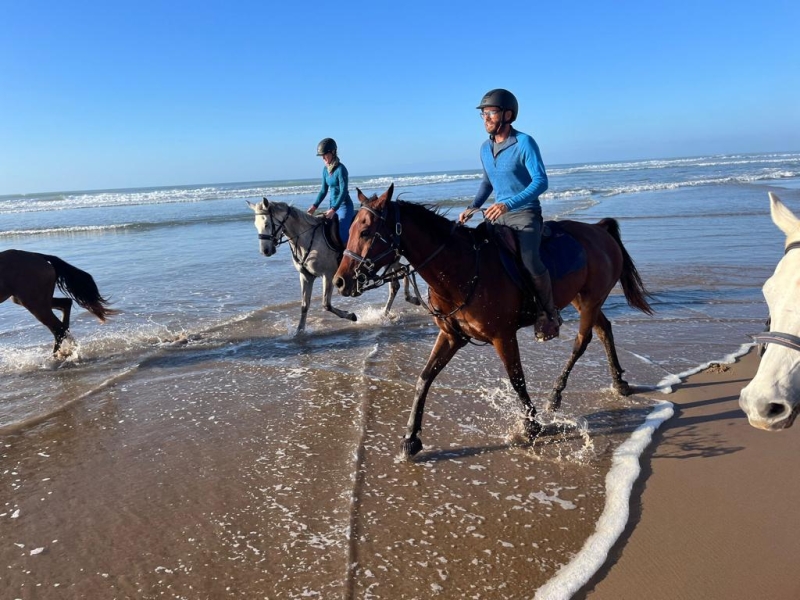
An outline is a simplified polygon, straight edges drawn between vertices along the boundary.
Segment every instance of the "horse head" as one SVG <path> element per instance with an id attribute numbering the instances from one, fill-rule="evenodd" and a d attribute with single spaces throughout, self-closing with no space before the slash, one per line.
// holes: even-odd
<path id="1" fill-rule="evenodd" d="M 348 244 L 333 281 L 340 293 L 345 296 L 357 296 L 361 293 L 358 282 L 373 276 L 379 269 L 397 261 L 397 252 L 391 241 L 391 236 L 386 230 L 386 214 L 393 192 L 393 182 L 381 196 L 367 197 L 360 189 L 356 188 L 361 205 L 351 225 Z"/>
<path id="2" fill-rule="evenodd" d="M 255 214 L 255 218 L 254 225 L 258 232 L 259 244 L 259 248 L 261 253 L 266 256 L 271 256 L 275 254 L 281 238 L 284 232 L 284 228 L 285 222 L 288 216 L 288 207 L 283 203 L 270 202 L 265 196 L 260 203 L 254 204 L 248 201 L 247 204 Z"/>
<path id="3" fill-rule="evenodd" d="M 786 235 L 785 254 L 778 264 L 772 276 L 767 280 L 762 289 L 769 308 L 770 320 L 770 333 L 755 336 L 755 340 L 767 344 L 754 378 L 740 393 L 739 404 L 753 426 L 767 430 L 778 430 L 791 427 L 800 409 L 800 311 L 798 307 L 798 291 L 800 287 L 800 220 L 773 193 L 769 193 L 772 220 Z"/>

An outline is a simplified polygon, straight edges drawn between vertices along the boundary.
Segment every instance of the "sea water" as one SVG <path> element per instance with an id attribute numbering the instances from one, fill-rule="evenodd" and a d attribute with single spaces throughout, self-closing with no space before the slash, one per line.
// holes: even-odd
<path id="1" fill-rule="evenodd" d="M 515 396 L 491 347 L 466 346 L 437 378 L 428 398 L 420 460 L 412 465 L 396 463 L 414 385 L 436 337 L 436 325 L 425 311 L 398 298 L 390 316 L 380 313 L 387 294 L 381 289 L 356 299 L 334 295 L 333 304 L 354 311 L 360 319 L 352 324 L 322 310 L 318 281 L 305 336 L 292 336 L 299 316 L 299 282 L 286 246 L 270 259 L 260 255 L 249 202 L 265 197 L 306 209 L 317 195 L 317 180 L 256 182 L 0 196 L 0 246 L 53 254 L 91 273 L 119 314 L 104 325 L 76 306 L 71 329 L 78 347 L 65 362 L 51 359 L 52 337 L 27 311 L 9 302 L 0 305 L 0 431 L 4 448 L 2 469 L 11 485 L 2 491 L 0 514 L 16 543 L 3 555 L 7 588 L 59 583 L 67 598 L 116 594 L 181 596 L 200 588 L 217 597 L 273 594 L 296 597 L 350 590 L 366 597 L 411 597 L 423 588 L 451 597 L 515 597 L 521 591 L 497 578 L 492 564 L 520 574 L 531 592 L 577 555 L 601 518 L 617 523 L 621 515 L 604 513 L 606 494 L 630 492 L 630 466 L 614 467 L 616 450 L 630 439 L 639 454 L 653 426 L 647 415 L 664 415 L 672 384 L 713 362 L 728 362 L 746 350 L 768 314 L 759 289 L 783 253 L 783 236 L 769 219 L 768 190 L 800 214 L 800 152 L 549 166 L 550 190 L 541 198 L 545 218 L 593 222 L 608 216 L 619 220 L 622 238 L 652 296 L 653 317 L 630 309 L 617 289 L 605 303 L 626 379 L 642 393 L 623 399 L 612 392 L 603 347 L 595 341 L 575 367 L 564 395 L 563 414 L 548 423 L 551 435 L 528 449 L 508 442 L 520 415 Z M 396 198 L 438 206 L 453 219 L 471 202 L 482 173 L 473 171 L 351 177 L 351 188 L 379 194 L 394 182 Z M 534 404 L 540 407 L 569 355 L 578 315 L 568 307 L 560 339 L 536 345 L 529 330 L 519 332 L 523 363 Z M 391 538 L 412 526 L 430 533 L 428 545 Z M 120 534 L 132 542 L 99 555 L 91 549 Z M 517 528 L 494 521 L 502 515 L 536 515 Z M 589 573 L 596 555 L 573 569 Z M 459 550 L 448 549 L 454 535 L 463 541 Z"/>

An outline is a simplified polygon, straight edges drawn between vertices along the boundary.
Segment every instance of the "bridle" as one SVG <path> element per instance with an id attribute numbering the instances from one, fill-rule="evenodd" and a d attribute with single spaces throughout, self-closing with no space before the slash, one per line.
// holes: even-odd
<path id="1" fill-rule="evenodd" d="M 386 269 L 402 255 L 401 242 L 402 228 L 398 202 L 386 202 L 381 214 L 363 203 L 359 210 L 366 210 L 379 221 L 363 255 L 347 250 L 343 253 L 357 263 L 354 272 L 357 290 L 361 292 L 379 287 L 387 282 L 409 276 L 416 294 L 428 312 L 437 319 L 448 319 L 468 305 L 477 286 L 479 278 L 479 247 L 475 248 L 476 265 L 475 274 L 470 283 L 470 288 L 463 302 L 448 313 L 444 313 L 423 300 L 417 285 L 415 274 L 437 256 L 447 245 L 449 239 L 459 226 L 459 221 L 455 221 L 448 235 L 439 247 L 417 266 L 412 268 L 404 264 L 397 270 L 374 277 L 377 263 L 390 255 L 394 255 L 386 265 Z M 394 231 L 385 236 L 381 230 L 386 228 L 389 206 L 394 206 L 395 222 Z M 376 239 L 386 244 L 387 249 L 376 257 L 368 258 Z"/>
<path id="2" fill-rule="evenodd" d="M 268 207 L 266 211 L 255 211 L 255 216 L 266 216 L 269 223 L 271 232 L 269 233 L 258 233 L 258 239 L 261 240 L 271 241 L 276 247 L 285 242 L 282 238 L 285 232 L 285 225 L 289 217 L 289 213 L 288 209 L 284 219 L 275 227 L 275 220 L 272 214 L 271 207 Z"/>
<path id="3" fill-rule="evenodd" d="M 286 224 L 291 214 L 291 210 L 287 209 L 286 215 L 283 218 L 276 226 L 274 217 L 272 213 L 271 206 L 268 206 L 266 211 L 255 211 L 255 216 L 266 216 L 270 226 L 270 233 L 258 233 L 258 240 L 272 241 L 275 247 L 277 247 L 286 242 L 295 242 L 286 231 Z M 294 261 L 298 268 L 305 270 L 305 265 L 306 261 L 310 255 L 310 250 L 312 246 L 317 232 L 321 227 L 323 223 L 320 219 L 319 223 L 314 225 L 311 240 L 308 248 L 301 247 L 296 243 L 290 243 L 290 247 Z M 298 241 L 305 231 L 297 236 Z"/>
<path id="4" fill-rule="evenodd" d="M 396 203 L 388 202 L 381 213 L 362 203 L 359 211 L 364 210 L 373 215 L 379 222 L 368 244 L 363 256 L 349 250 L 344 249 L 344 255 L 357 263 L 353 273 L 358 293 L 379 287 L 390 281 L 399 279 L 412 272 L 407 265 L 402 265 L 398 270 L 388 273 L 389 266 L 395 263 L 401 255 L 400 238 L 402 231 L 399 215 L 399 209 Z M 395 206 L 395 227 L 388 240 L 382 232 L 385 228 L 389 204 Z M 370 258 L 369 255 L 376 240 L 378 240 L 386 245 L 387 249 L 376 257 Z M 376 264 L 388 257 L 391 257 L 385 266 L 384 273 L 375 277 L 375 271 L 379 268 Z"/>
<path id="5" fill-rule="evenodd" d="M 763 355 L 766 349 L 766 345 L 769 343 L 777 344 L 800 352 L 800 337 L 795 335 L 786 333 L 769 331 L 769 327 L 771 322 L 771 316 L 767 321 L 767 331 L 763 333 L 750 336 L 759 346 L 759 356 Z M 793 243 L 786 247 L 784 255 L 788 254 L 791 250 L 800 248 L 800 241 Z"/>

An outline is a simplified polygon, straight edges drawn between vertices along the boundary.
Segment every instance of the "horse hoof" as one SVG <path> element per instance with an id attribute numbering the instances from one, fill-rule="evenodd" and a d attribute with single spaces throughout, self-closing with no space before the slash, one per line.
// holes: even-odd
<path id="1" fill-rule="evenodd" d="M 421 302 L 418 298 L 414 297 L 412 298 L 407 298 L 407 302 L 412 304 L 416 306 L 421 306 Z"/>
<path id="2" fill-rule="evenodd" d="M 532 443 L 539 436 L 542 431 L 543 427 L 539 422 L 532 418 L 526 420 L 525 427 L 526 433 L 528 437 L 528 441 Z"/>
<path id="3" fill-rule="evenodd" d="M 354 313 L 350 313 L 349 315 L 348 313 L 347 319 L 353 322 L 355 322 L 358 320 L 356 315 Z"/>
<path id="4" fill-rule="evenodd" d="M 422 450 L 422 444 L 420 439 L 416 436 L 411 438 L 406 438 L 403 440 L 402 449 L 403 454 L 406 459 L 411 458 Z"/>
<path id="5" fill-rule="evenodd" d="M 623 396 L 628 396 L 632 394 L 633 390 L 628 383 L 624 381 L 621 381 L 615 385 L 615 388 L 618 393 Z"/>

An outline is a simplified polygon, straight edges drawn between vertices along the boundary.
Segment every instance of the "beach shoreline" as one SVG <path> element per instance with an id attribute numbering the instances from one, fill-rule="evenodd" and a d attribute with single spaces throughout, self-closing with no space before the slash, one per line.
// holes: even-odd
<path id="1" fill-rule="evenodd" d="M 668 398 L 674 405 L 675 415 L 661 426 L 641 460 L 642 473 L 632 489 L 629 523 L 609 554 L 606 563 L 574 597 L 590 600 L 679 599 L 728 600 L 762 598 L 785 600 L 800 598 L 800 583 L 791 568 L 800 549 L 800 522 L 795 503 L 800 494 L 800 483 L 792 475 L 795 470 L 781 459 L 799 455 L 800 438 L 794 430 L 771 434 L 751 427 L 738 405 L 738 394 L 757 371 L 759 359 L 754 350 L 729 365 L 715 364 L 679 384 Z"/>

